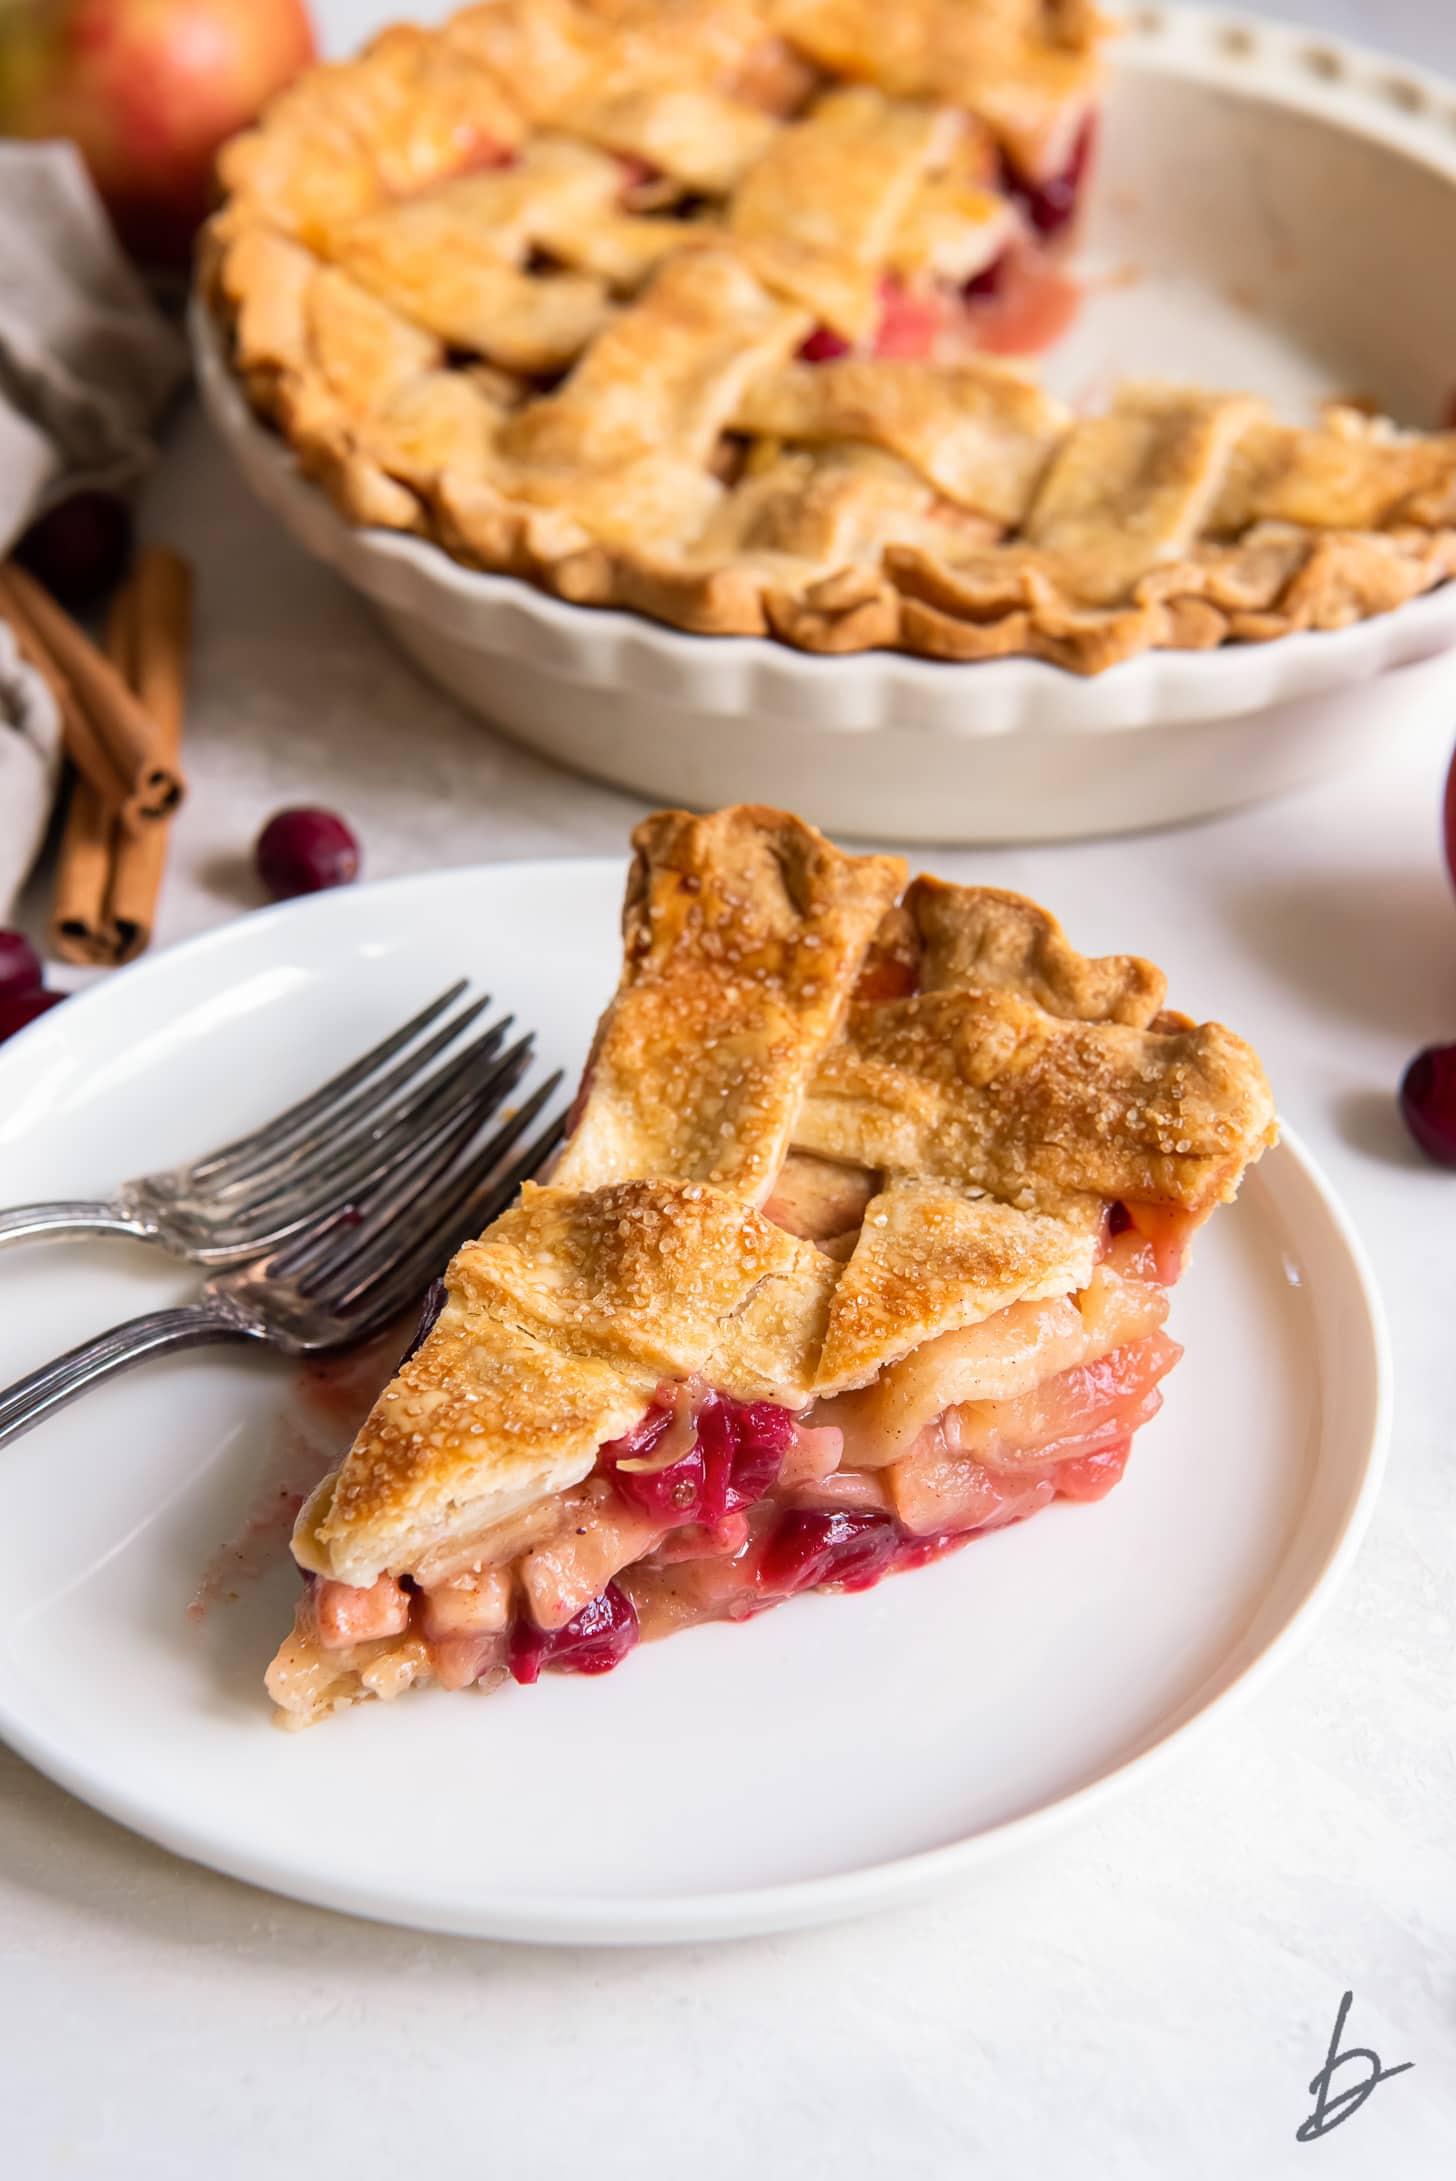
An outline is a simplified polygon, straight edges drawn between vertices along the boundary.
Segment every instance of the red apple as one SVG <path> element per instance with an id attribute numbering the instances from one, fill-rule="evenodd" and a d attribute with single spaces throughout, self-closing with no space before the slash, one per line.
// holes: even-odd
<path id="1" fill-rule="evenodd" d="M 315 57 L 312 31 L 304 0 L 11 0 L 0 8 L 0 130 L 26 138 L 69 137 L 78 144 L 125 246 L 145 262 L 185 265 L 195 231 L 208 209 L 214 156 L 221 142 L 252 120 L 264 102 Z"/>

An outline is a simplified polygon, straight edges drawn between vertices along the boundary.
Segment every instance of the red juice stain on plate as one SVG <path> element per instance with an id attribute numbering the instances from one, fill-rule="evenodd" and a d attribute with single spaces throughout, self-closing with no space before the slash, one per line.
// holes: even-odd
<path id="1" fill-rule="evenodd" d="M 295 1374 L 294 1385 L 299 1399 L 306 1409 L 337 1427 L 341 1435 L 352 1437 L 362 1424 L 383 1386 L 389 1381 L 408 1342 L 416 1314 L 413 1308 L 379 1336 L 357 1349 L 305 1365 Z"/>
<path id="2" fill-rule="evenodd" d="M 333 1449 L 289 1419 L 284 1418 L 257 1489 L 234 1536 L 222 1543 L 202 1568 L 187 1610 L 187 1619 L 200 1624 L 214 1604 L 237 1602 L 242 1586 L 256 1582 L 287 1560 L 293 1526 L 301 1506 L 334 1458 Z"/>

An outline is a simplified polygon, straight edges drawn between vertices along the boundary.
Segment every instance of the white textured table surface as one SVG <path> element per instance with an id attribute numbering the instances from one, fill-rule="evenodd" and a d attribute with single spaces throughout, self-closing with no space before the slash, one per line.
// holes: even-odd
<path id="1" fill-rule="evenodd" d="M 1148 2177 L 1450 2174 L 1456 2133 L 1455 1477 L 1449 1399 L 1454 1184 L 1416 1162 L 1403 1143 L 1390 1094 L 1410 1051 L 1456 1029 L 1456 914 L 1435 844 L 1444 737 L 1341 784 L 1244 817 L 1129 844 L 934 859 L 941 869 L 1020 887 L 1072 911 L 1083 943 L 1153 948 L 1182 1006 L 1231 1019 L 1262 1047 L 1285 1110 L 1333 1175 L 1364 1232 L 1392 1316 L 1398 1376 L 1397 1434 L 1388 1486 L 1354 1575 L 1309 1647 L 1267 1693 L 1101 1818 L 929 1907 L 822 1934 L 678 1953 L 553 1954 L 420 1937 L 308 1911 L 181 1864 L 100 1819 L 0 1751 L 0 2096 L 6 2171 L 43 2181 L 417 2170 L 593 2176 L 791 2174 Z M 195 792 L 181 821 L 160 940 L 175 941 L 250 904 L 244 853 L 262 817 L 285 800 L 338 804 L 361 829 L 373 875 L 478 859 L 619 849 L 635 806 L 535 764 L 470 724 L 393 656 L 352 597 L 290 547 L 248 503 L 194 415 L 178 431 L 152 496 L 151 522 L 197 556 L 202 638 L 189 758 Z M 1283 12 L 1456 71 L 1456 18 L 1447 0 L 1285 0 Z M 1295 2145 L 1343 1990 L 1357 1995 L 1346 2040 L 1415 2066 L 1331 2138 Z M 398 8 L 337 0 L 319 10 L 337 47 Z"/>

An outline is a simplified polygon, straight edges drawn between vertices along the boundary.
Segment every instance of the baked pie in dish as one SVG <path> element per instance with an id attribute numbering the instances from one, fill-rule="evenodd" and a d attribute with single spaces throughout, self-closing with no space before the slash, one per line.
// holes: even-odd
<path id="1" fill-rule="evenodd" d="M 1344 625 L 1402 604 L 1456 569 L 1456 436 L 1410 436 L 1347 405 L 1303 429 L 1251 397 L 1132 382 L 1083 417 L 986 352 L 1038 346 L 1057 332 L 1071 290 L 1053 262 L 1076 210 L 1094 135 L 1101 26 L 1089 0 L 484 0 L 437 30 L 392 29 L 353 63 L 312 70 L 222 155 L 223 202 L 203 245 L 202 278 L 246 394 L 351 521 L 425 535 L 467 564 L 523 578 L 579 605 L 625 607 L 704 635 L 770 635 L 817 653 L 888 647 L 950 661 L 1026 654 L 1089 673 L 1152 647 L 1198 649 Z"/>
<path id="2" fill-rule="evenodd" d="M 600 1024 L 559 1165 L 453 1259 L 429 1323 L 344 1457 L 299 1513 L 293 1552 L 306 1575 L 294 1626 L 266 1677 L 285 1724 L 305 1725 L 358 1698 L 614 1668 L 636 1643 L 710 1620 L 743 1621 L 812 1588 L 860 1590 L 1055 1502 L 1101 1498 L 1115 1483 L 1180 1351 L 1164 1324 L 1190 1238 L 1275 1136 L 1272 1096 L 1255 1054 L 1230 1031 L 1165 1009 L 1163 975 L 1143 959 L 1078 955 L 1046 911 L 1012 894 L 907 876 L 898 858 L 844 854 L 797 817 L 746 806 L 703 817 L 664 811 L 636 831 L 620 986 Z"/>

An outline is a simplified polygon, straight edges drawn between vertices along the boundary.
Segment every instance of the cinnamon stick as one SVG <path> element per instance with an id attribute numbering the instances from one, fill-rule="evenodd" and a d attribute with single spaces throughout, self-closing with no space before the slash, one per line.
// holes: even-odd
<path id="1" fill-rule="evenodd" d="M 11 594 L 8 568 L 0 565 L 0 614 L 10 625 L 22 657 L 46 681 L 61 717 L 64 749 L 79 774 L 91 784 L 99 801 L 109 808 L 120 809 L 126 801 L 129 786 L 110 753 L 101 741 L 51 654 L 41 642 L 17 598 Z"/>
<path id="2" fill-rule="evenodd" d="M 131 960 L 148 945 L 170 841 L 169 824 L 154 822 L 133 830 L 119 821 L 117 810 L 78 769 L 67 811 L 59 857 L 51 936 L 57 952 L 69 960 L 110 967 Z M 186 563 L 166 548 L 148 547 L 139 556 L 133 575 L 114 600 L 104 639 L 107 659 L 153 720 L 159 757 L 174 768 L 180 748 L 191 618 L 191 575 Z"/>
<path id="3" fill-rule="evenodd" d="M 62 701 L 63 723 L 70 733 L 84 722 L 74 759 L 104 799 L 108 799 L 107 772 L 122 783 L 117 810 L 123 824 L 133 826 L 167 816 L 181 799 L 184 784 L 175 763 L 167 763 L 159 753 L 157 729 L 121 675 L 43 587 L 13 561 L 0 571 L 0 609 L 15 627 L 19 643 L 56 689 L 58 681 L 71 701 Z M 105 763 L 96 763 L 95 743 L 101 746 Z"/>
<path id="4" fill-rule="evenodd" d="M 124 655 L 116 659 L 157 731 L 157 753 L 178 780 L 191 637 L 192 571 L 179 555 L 163 547 L 149 547 L 140 554 L 130 586 L 130 607 L 118 637 Z M 119 834 L 108 900 L 108 917 L 116 938 L 118 963 L 131 960 L 149 944 L 172 834 L 169 822 Z"/>

